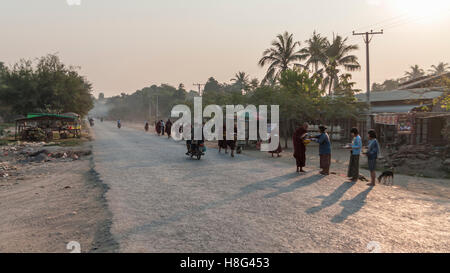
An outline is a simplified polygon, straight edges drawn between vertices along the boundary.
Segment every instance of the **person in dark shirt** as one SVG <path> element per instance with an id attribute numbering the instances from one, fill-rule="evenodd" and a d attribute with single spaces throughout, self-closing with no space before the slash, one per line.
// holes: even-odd
<path id="1" fill-rule="evenodd" d="M 329 136 L 326 132 L 327 128 L 324 126 L 320 126 L 319 129 L 321 134 L 316 137 L 316 140 L 319 144 L 320 167 L 322 170 L 319 174 L 325 175 L 329 175 L 330 168 L 331 162 L 331 144 Z"/>

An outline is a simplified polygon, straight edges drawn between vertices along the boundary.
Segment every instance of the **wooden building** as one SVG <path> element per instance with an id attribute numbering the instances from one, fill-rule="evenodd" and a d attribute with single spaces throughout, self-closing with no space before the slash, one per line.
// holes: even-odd
<path id="1" fill-rule="evenodd" d="M 435 104 L 435 100 L 444 95 L 446 90 L 442 85 L 442 78 L 450 76 L 450 73 L 445 75 L 424 77 L 413 81 L 404 82 L 397 90 L 371 92 L 372 123 L 382 145 L 383 146 L 409 144 L 421 144 L 444 145 L 448 144 L 448 138 L 447 140 L 444 133 L 449 123 L 450 113 L 438 105 Z M 362 133 L 363 138 L 367 133 L 367 129 L 365 117 L 356 123 Z M 366 102 L 366 93 L 356 95 L 359 102 Z"/>

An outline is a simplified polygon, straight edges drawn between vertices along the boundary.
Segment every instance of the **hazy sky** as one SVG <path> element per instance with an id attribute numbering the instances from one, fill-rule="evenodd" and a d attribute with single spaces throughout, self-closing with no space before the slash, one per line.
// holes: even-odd
<path id="1" fill-rule="evenodd" d="M 168 83 L 176 86 L 183 82 L 187 89 L 196 89 L 191 83 L 204 82 L 212 75 L 221 82 L 228 82 L 237 71 L 245 71 L 253 77 L 263 78 L 265 69 L 258 67 L 257 62 L 276 34 L 286 31 L 294 33 L 296 39 L 304 42 L 314 30 L 331 37 L 333 32 L 349 36 L 351 42 L 359 44 L 361 48 L 356 52 L 364 69 L 353 76 L 359 88 L 365 89 L 365 48 L 361 37 L 351 37 L 351 30 L 385 29 L 384 35 L 374 37 L 371 46 L 372 81 L 377 81 L 402 76 L 410 65 L 418 64 L 426 68 L 441 61 L 450 62 L 450 1 L 446 0 L 279 0 L 81 0 L 81 6 L 69 6 L 66 0 L 0 0 L 0 61 L 11 64 L 22 58 L 33 58 L 57 52 L 65 63 L 80 66 L 82 72 L 93 84 L 95 93 L 103 92 L 108 96 L 123 92 L 130 93 L 152 84 Z"/>

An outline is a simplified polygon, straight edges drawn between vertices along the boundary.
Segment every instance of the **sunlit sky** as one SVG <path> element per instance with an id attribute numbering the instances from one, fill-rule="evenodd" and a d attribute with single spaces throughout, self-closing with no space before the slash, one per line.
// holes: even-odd
<path id="1" fill-rule="evenodd" d="M 253 77 L 262 78 L 265 72 L 257 63 L 264 49 L 268 48 L 275 35 L 286 30 L 293 33 L 296 39 L 302 42 L 310 37 L 314 29 L 330 38 L 334 32 L 348 36 L 350 41 L 361 46 L 357 53 L 363 66 L 363 71 L 353 74 L 358 87 L 365 90 L 365 47 L 361 37 L 351 36 L 352 30 L 363 31 L 385 29 L 385 34 L 374 37 L 371 44 L 371 72 L 372 82 L 402 76 L 410 65 L 417 64 L 425 68 L 442 61 L 450 63 L 450 0 L 314 0 L 85 0 L 81 0 L 81 6 L 69 6 L 66 0 L 0 0 L 0 60 L 10 65 L 22 58 L 33 58 L 56 52 L 66 64 L 81 66 L 81 73 L 93 83 L 94 93 L 104 92 L 107 96 L 132 92 L 153 84 L 169 83 L 175 86 L 183 82 L 187 89 L 197 89 L 191 84 L 199 82 L 204 83 L 211 75 L 221 82 L 228 82 L 237 71 L 245 71 Z"/>

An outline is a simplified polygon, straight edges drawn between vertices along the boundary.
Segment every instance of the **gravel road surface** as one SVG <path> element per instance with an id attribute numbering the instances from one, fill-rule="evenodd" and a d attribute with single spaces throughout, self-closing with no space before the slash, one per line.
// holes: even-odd
<path id="1" fill-rule="evenodd" d="M 445 198 L 423 195 L 402 189 L 383 186 L 369 187 L 364 182 L 352 183 L 339 176 L 322 177 L 315 169 L 303 175 L 295 173 L 295 167 L 279 162 L 239 155 L 234 158 L 209 148 L 206 156 L 200 161 L 191 159 L 184 155 L 186 149 L 184 143 L 178 143 L 166 137 L 160 137 L 124 126 L 120 131 L 112 122 L 97 123 L 94 128 L 96 139 L 93 144 L 95 168 L 101 179 L 110 188 L 106 195 L 109 207 L 113 215 L 112 234 L 120 246 L 119 252 L 352 252 L 370 252 L 368 245 L 378 241 L 381 252 L 450 252 L 450 200 Z"/>

